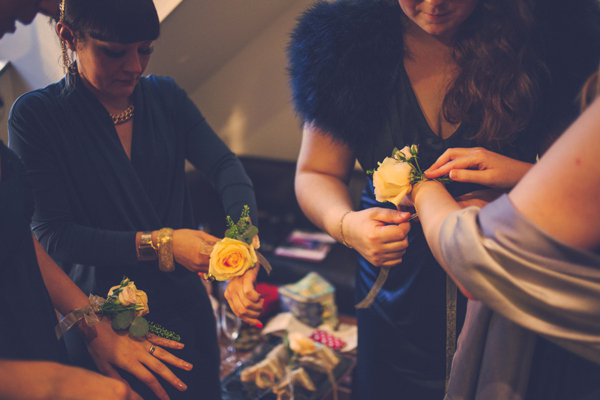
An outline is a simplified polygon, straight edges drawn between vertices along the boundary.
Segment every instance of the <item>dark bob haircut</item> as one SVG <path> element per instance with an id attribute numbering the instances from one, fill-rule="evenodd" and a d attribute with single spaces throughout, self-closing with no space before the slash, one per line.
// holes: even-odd
<path id="1" fill-rule="evenodd" d="M 83 37 L 87 36 L 102 41 L 126 44 L 157 39 L 160 33 L 160 24 L 158 16 L 153 0 L 64 0 L 64 14 L 63 21 L 74 31 L 77 36 Z"/>

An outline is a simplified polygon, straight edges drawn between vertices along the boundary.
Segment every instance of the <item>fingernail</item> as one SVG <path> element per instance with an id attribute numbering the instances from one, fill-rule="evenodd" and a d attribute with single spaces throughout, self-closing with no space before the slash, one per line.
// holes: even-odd
<path id="1" fill-rule="evenodd" d="M 258 322 L 255 326 L 261 329 L 263 328 L 263 324 L 259 322 L 259 324 Z"/>
<path id="2" fill-rule="evenodd" d="M 185 383 L 181 382 L 180 381 L 177 385 L 179 390 L 183 391 L 187 390 L 187 385 Z"/>
<path id="3" fill-rule="evenodd" d="M 193 367 L 193 365 L 189 363 L 185 363 L 184 366 L 188 371 L 192 369 Z"/>

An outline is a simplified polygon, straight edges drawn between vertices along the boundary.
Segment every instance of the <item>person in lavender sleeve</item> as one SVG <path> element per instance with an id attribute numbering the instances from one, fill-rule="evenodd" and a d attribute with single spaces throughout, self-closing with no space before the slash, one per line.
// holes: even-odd
<path id="1" fill-rule="evenodd" d="M 410 195 L 419 214 L 425 235 L 435 257 L 469 298 L 467 316 L 454 360 L 446 399 L 454 400 L 481 399 L 592 399 L 600 397 L 600 324 L 598 320 L 600 287 L 600 214 L 597 202 L 600 192 L 600 167 L 597 161 L 597 153 L 600 146 L 600 99 L 592 100 L 600 91 L 597 72 L 587 83 L 582 100 L 591 104 L 534 166 L 524 169 L 519 161 L 486 152 L 474 155 L 463 149 L 454 149 L 442 157 L 426 174 L 432 178 L 448 172 L 457 179 L 499 187 L 515 186 L 510 192 L 482 208 L 470 207 L 462 209 L 439 182 L 431 180 L 417 184 Z"/>

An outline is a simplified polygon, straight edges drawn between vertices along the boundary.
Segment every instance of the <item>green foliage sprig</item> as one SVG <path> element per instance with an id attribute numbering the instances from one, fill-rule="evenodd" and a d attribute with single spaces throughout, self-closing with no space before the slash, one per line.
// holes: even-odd
<path id="1" fill-rule="evenodd" d="M 418 147 L 415 143 L 409 147 L 411 156 L 408 160 L 405 155 L 402 151 L 395 147 L 392 152 L 391 157 L 401 162 L 406 162 L 411 166 L 412 170 L 411 175 L 411 179 L 410 183 L 413 185 L 419 182 L 428 180 L 422 170 L 419 163 L 418 151 Z M 446 183 L 452 180 L 448 177 L 442 177 L 438 178 L 432 179 L 443 183 Z M 366 171 L 366 174 L 373 175 L 376 169 L 371 169 Z"/>
<path id="2" fill-rule="evenodd" d="M 172 340 L 179 342 L 181 340 L 180 335 L 179 335 L 172 331 L 166 329 L 162 327 L 162 326 L 151 321 L 149 321 L 149 332 L 153 334 L 167 339 Z"/>
<path id="3" fill-rule="evenodd" d="M 258 234 L 258 228 L 251 224 L 249 214 L 249 209 L 248 205 L 244 205 L 240 218 L 237 223 L 234 223 L 231 217 L 227 215 L 226 220 L 228 228 L 225 232 L 225 237 L 238 240 L 250 245 L 254 236 Z"/>
<path id="4" fill-rule="evenodd" d="M 128 329 L 130 334 L 136 337 L 143 337 L 149 332 L 162 337 L 173 340 L 180 341 L 180 336 L 166 329 L 161 326 L 148 321 L 144 317 L 135 315 L 135 312 L 144 308 L 142 305 L 136 304 L 125 306 L 119 302 L 119 295 L 131 282 L 129 278 L 123 276 L 121 283 L 105 301 L 100 307 L 99 314 L 104 315 L 110 318 L 113 329 L 118 330 L 123 330 Z"/>

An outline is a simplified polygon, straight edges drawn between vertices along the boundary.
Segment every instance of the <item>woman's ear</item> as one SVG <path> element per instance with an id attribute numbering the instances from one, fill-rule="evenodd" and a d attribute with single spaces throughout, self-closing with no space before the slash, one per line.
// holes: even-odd
<path id="1" fill-rule="evenodd" d="M 58 36 L 60 40 L 64 41 L 68 45 L 69 50 L 74 51 L 76 50 L 76 43 L 77 39 L 74 33 L 70 27 L 63 22 L 58 22 L 56 25 L 56 31 Z"/>

